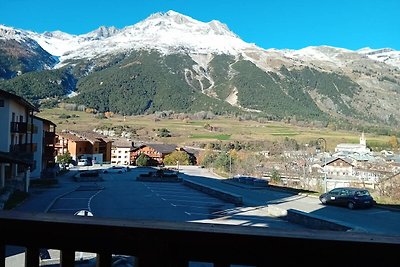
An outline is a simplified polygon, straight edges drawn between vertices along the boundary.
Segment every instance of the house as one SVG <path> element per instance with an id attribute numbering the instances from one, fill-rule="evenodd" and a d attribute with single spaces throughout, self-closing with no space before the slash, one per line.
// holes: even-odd
<path id="1" fill-rule="evenodd" d="M 108 137 L 96 133 L 90 132 L 64 131 L 59 133 L 58 134 L 58 139 L 56 145 L 57 155 L 62 155 L 68 151 L 73 159 L 76 163 L 79 159 L 86 159 L 93 164 L 93 163 L 97 163 L 102 164 L 106 162 L 111 162 L 111 154 L 112 140 L 109 140 Z"/>
<path id="2" fill-rule="evenodd" d="M 173 144 L 157 144 L 153 143 L 155 144 L 145 144 L 138 147 L 134 149 L 131 153 L 131 164 L 134 165 L 136 161 L 140 154 L 144 154 L 154 161 L 154 164 L 158 165 L 163 163 L 163 160 L 165 156 L 177 150 L 178 146 Z"/>
<path id="3" fill-rule="evenodd" d="M 173 144 L 144 144 L 134 149 L 133 149 L 131 153 L 131 164 L 134 165 L 136 161 L 140 154 L 145 154 L 150 157 L 153 161 L 153 165 L 158 165 L 163 164 L 164 157 L 171 153 L 175 151 L 182 151 L 186 152 L 189 156 L 191 162 L 194 164 L 196 163 L 196 157 L 194 151 L 193 153 L 183 148 Z"/>
<path id="4" fill-rule="evenodd" d="M 38 144 L 36 151 L 34 153 L 34 162 L 36 163 L 36 167 L 31 173 L 31 178 L 54 178 L 58 169 L 54 169 L 56 164 L 55 165 L 56 152 L 55 148 L 56 136 L 56 125 L 51 121 L 35 116 L 33 118 L 33 124 L 36 130 L 37 129 L 36 133 L 33 137 L 34 143 Z"/>
<path id="5" fill-rule="evenodd" d="M 27 192 L 29 187 L 29 182 L 31 178 L 41 178 L 41 172 L 54 162 L 51 152 L 51 148 L 54 143 L 53 134 L 45 134 L 55 130 L 55 124 L 49 121 L 33 115 L 39 111 L 36 107 L 23 98 L 19 96 L 0 89 L 0 119 L 2 126 L 0 133 L 0 189 L 7 185 L 13 185 L 16 189 L 23 190 Z"/>
<path id="6" fill-rule="evenodd" d="M 120 165 L 130 165 L 130 154 L 131 152 L 134 148 L 134 143 L 131 141 L 127 139 L 113 139 L 113 141 L 111 151 L 111 164 Z"/>
<path id="7" fill-rule="evenodd" d="M 335 158 L 326 162 L 324 166 L 324 170 L 327 174 L 329 177 L 336 178 L 347 178 L 353 175 L 353 171 L 354 165 L 352 164 L 350 160 L 343 158 Z"/>

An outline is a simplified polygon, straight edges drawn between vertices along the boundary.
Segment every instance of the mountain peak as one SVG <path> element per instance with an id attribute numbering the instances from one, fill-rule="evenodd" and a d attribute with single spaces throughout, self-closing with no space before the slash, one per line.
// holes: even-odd
<path id="1" fill-rule="evenodd" d="M 166 12 L 158 12 L 151 15 L 143 21 L 141 22 L 152 21 L 162 21 L 167 22 L 165 21 L 179 25 L 187 25 L 193 23 L 200 22 L 195 20 L 190 17 L 177 12 L 172 10 L 170 10 Z"/>
<path id="2" fill-rule="evenodd" d="M 116 27 L 112 26 L 110 27 L 104 26 L 100 26 L 99 28 L 86 34 L 82 35 L 82 37 L 88 40 L 99 40 L 107 38 L 112 36 L 118 33 L 119 31 Z"/>
<path id="3" fill-rule="evenodd" d="M 0 24 L 0 39 L 13 39 L 19 42 L 24 39 L 24 35 L 22 31 L 15 29 L 11 27 L 6 26 L 2 24 Z"/>

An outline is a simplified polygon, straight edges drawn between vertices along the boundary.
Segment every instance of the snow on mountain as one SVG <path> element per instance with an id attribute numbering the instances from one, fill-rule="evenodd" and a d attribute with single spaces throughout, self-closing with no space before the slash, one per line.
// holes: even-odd
<path id="1" fill-rule="evenodd" d="M 152 15 L 147 19 L 132 26 L 126 27 L 122 32 L 115 36 L 115 42 L 122 44 L 127 40 L 136 42 L 136 48 L 145 48 L 150 47 L 155 48 L 165 53 L 168 53 L 185 49 L 193 52 L 202 54 L 213 53 L 238 54 L 242 49 L 253 47 L 254 45 L 246 43 L 228 29 L 226 25 L 214 20 L 208 23 L 201 22 L 173 11 L 169 11 L 166 13 L 157 13 Z"/>
<path id="2" fill-rule="evenodd" d="M 19 42 L 20 42 L 23 40 L 27 37 L 24 31 L 22 31 L 0 24 L 0 40 L 15 40 Z"/>
<path id="3" fill-rule="evenodd" d="M 373 60 L 379 61 L 394 66 L 398 68 L 400 68 L 400 52 L 390 48 L 376 49 L 372 49 L 368 47 L 367 48 L 363 48 L 356 51 L 358 53 L 362 55 L 364 55 Z"/>
<path id="4" fill-rule="evenodd" d="M 306 65 L 313 64 L 333 70 L 344 67 L 350 61 L 362 58 L 382 62 L 400 68 L 400 51 L 389 49 L 376 49 L 366 48 L 355 51 L 327 46 L 312 46 L 297 50 L 280 50 L 272 49 L 266 50 L 251 43 L 244 42 L 224 24 L 218 21 L 202 22 L 171 10 L 165 13 L 160 12 L 151 15 L 144 20 L 122 29 L 102 26 L 91 32 L 80 35 L 73 35 L 59 31 L 47 32 L 41 34 L 29 31 L 17 30 L 0 24 L 0 39 L 13 39 L 20 42 L 29 38 L 34 40 L 47 52 L 58 58 L 59 62 L 55 67 L 61 67 L 69 60 L 85 58 L 89 59 L 106 55 L 133 50 L 148 49 L 155 49 L 164 54 L 183 52 L 191 54 L 192 58 L 201 65 L 207 64 L 210 59 L 207 55 L 215 53 L 219 54 L 242 55 L 264 69 L 269 70 L 279 67 L 282 63 Z"/>
<path id="5" fill-rule="evenodd" d="M 58 31 L 53 32 L 46 32 L 42 34 L 35 33 L 30 31 L 30 38 L 34 39 L 38 43 L 48 52 L 54 56 L 59 57 L 63 56 L 67 51 L 79 49 L 80 45 L 80 41 L 78 36 L 65 33 Z"/>
<path id="6" fill-rule="evenodd" d="M 166 54 L 182 51 L 189 51 L 193 54 L 207 54 L 212 53 L 223 54 L 238 54 L 244 49 L 256 49 L 255 45 L 244 42 L 239 37 L 229 30 L 225 24 L 215 20 L 207 23 L 198 21 L 174 11 L 169 11 L 165 13 L 156 13 L 151 15 L 146 19 L 133 25 L 120 29 L 113 27 L 106 27 L 102 26 L 98 29 L 86 34 L 78 35 L 72 35 L 58 31 L 40 34 L 28 31 L 20 32 L 39 43 L 43 48 L 51 54 L 58 57 L 60 61 L 58 67 L 64 65 L 65 61 L 72 59 L 87 58 L 92 58 L 104 55 L 137 49 L 155 49 Z M 8 36 L 11 30 L 6 30 L 7 35 L 0 32 L 0 36 Z M 18 34 L 13 34 L 13 36 L 18 36 Z"/>
<path id="7" fill-rule="evenodd" d="M 354 54 L 354 51 L 346 49 L 333 47 L 329 46 L 310 46 L 302 49 L 296 50 L 283 50 L 284 56 L 291 58 L 301 61 L 310 62 L 314 63 L 318 65 L 322 65 L 333 68 L 338 68 L 342 67 L 345 63 L 343 59 L 345 55 L 350 56 L 348 55 Z"/>
<path id="8" fill-rule="evenodd" d="M 91 32 L 80 36 L 87 40 L 101 40 L 112 36 L 121 31 L 113 26 L 111 27 L 102 26 L 97 29 Z"/>

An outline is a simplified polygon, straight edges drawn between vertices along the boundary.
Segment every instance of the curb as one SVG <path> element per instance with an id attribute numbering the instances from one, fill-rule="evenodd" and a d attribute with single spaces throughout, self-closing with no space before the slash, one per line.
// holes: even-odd
<path id="1" fill-rule="evenodd" d="M 183 180 L 183 184 L 187 186 L 195 189 L 210 195 L 214 197 L 219 198 L 223 200 L 234 204 L 238 206 L 239 206 L 243 205 L 243 201 L 242 196 L 234 194 L 224 191 L 213 188 L 206 185 L 201 184 L 191 181 L 187 180 Z"/>

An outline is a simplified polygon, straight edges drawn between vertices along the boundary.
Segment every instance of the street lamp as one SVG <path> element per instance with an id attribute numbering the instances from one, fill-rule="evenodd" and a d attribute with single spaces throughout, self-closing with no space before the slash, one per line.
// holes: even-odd
<path id="1" fill-rule="evenodd" d="M 327 190 L 327 181 L 326 164 L 326 140 L 323 138 L 318 138 L 317 141 L 319 146 L 322 140 L 324 143 L 324 169 L 323 167 L 324 175 L 324 191 L 326 194 Z"/>

